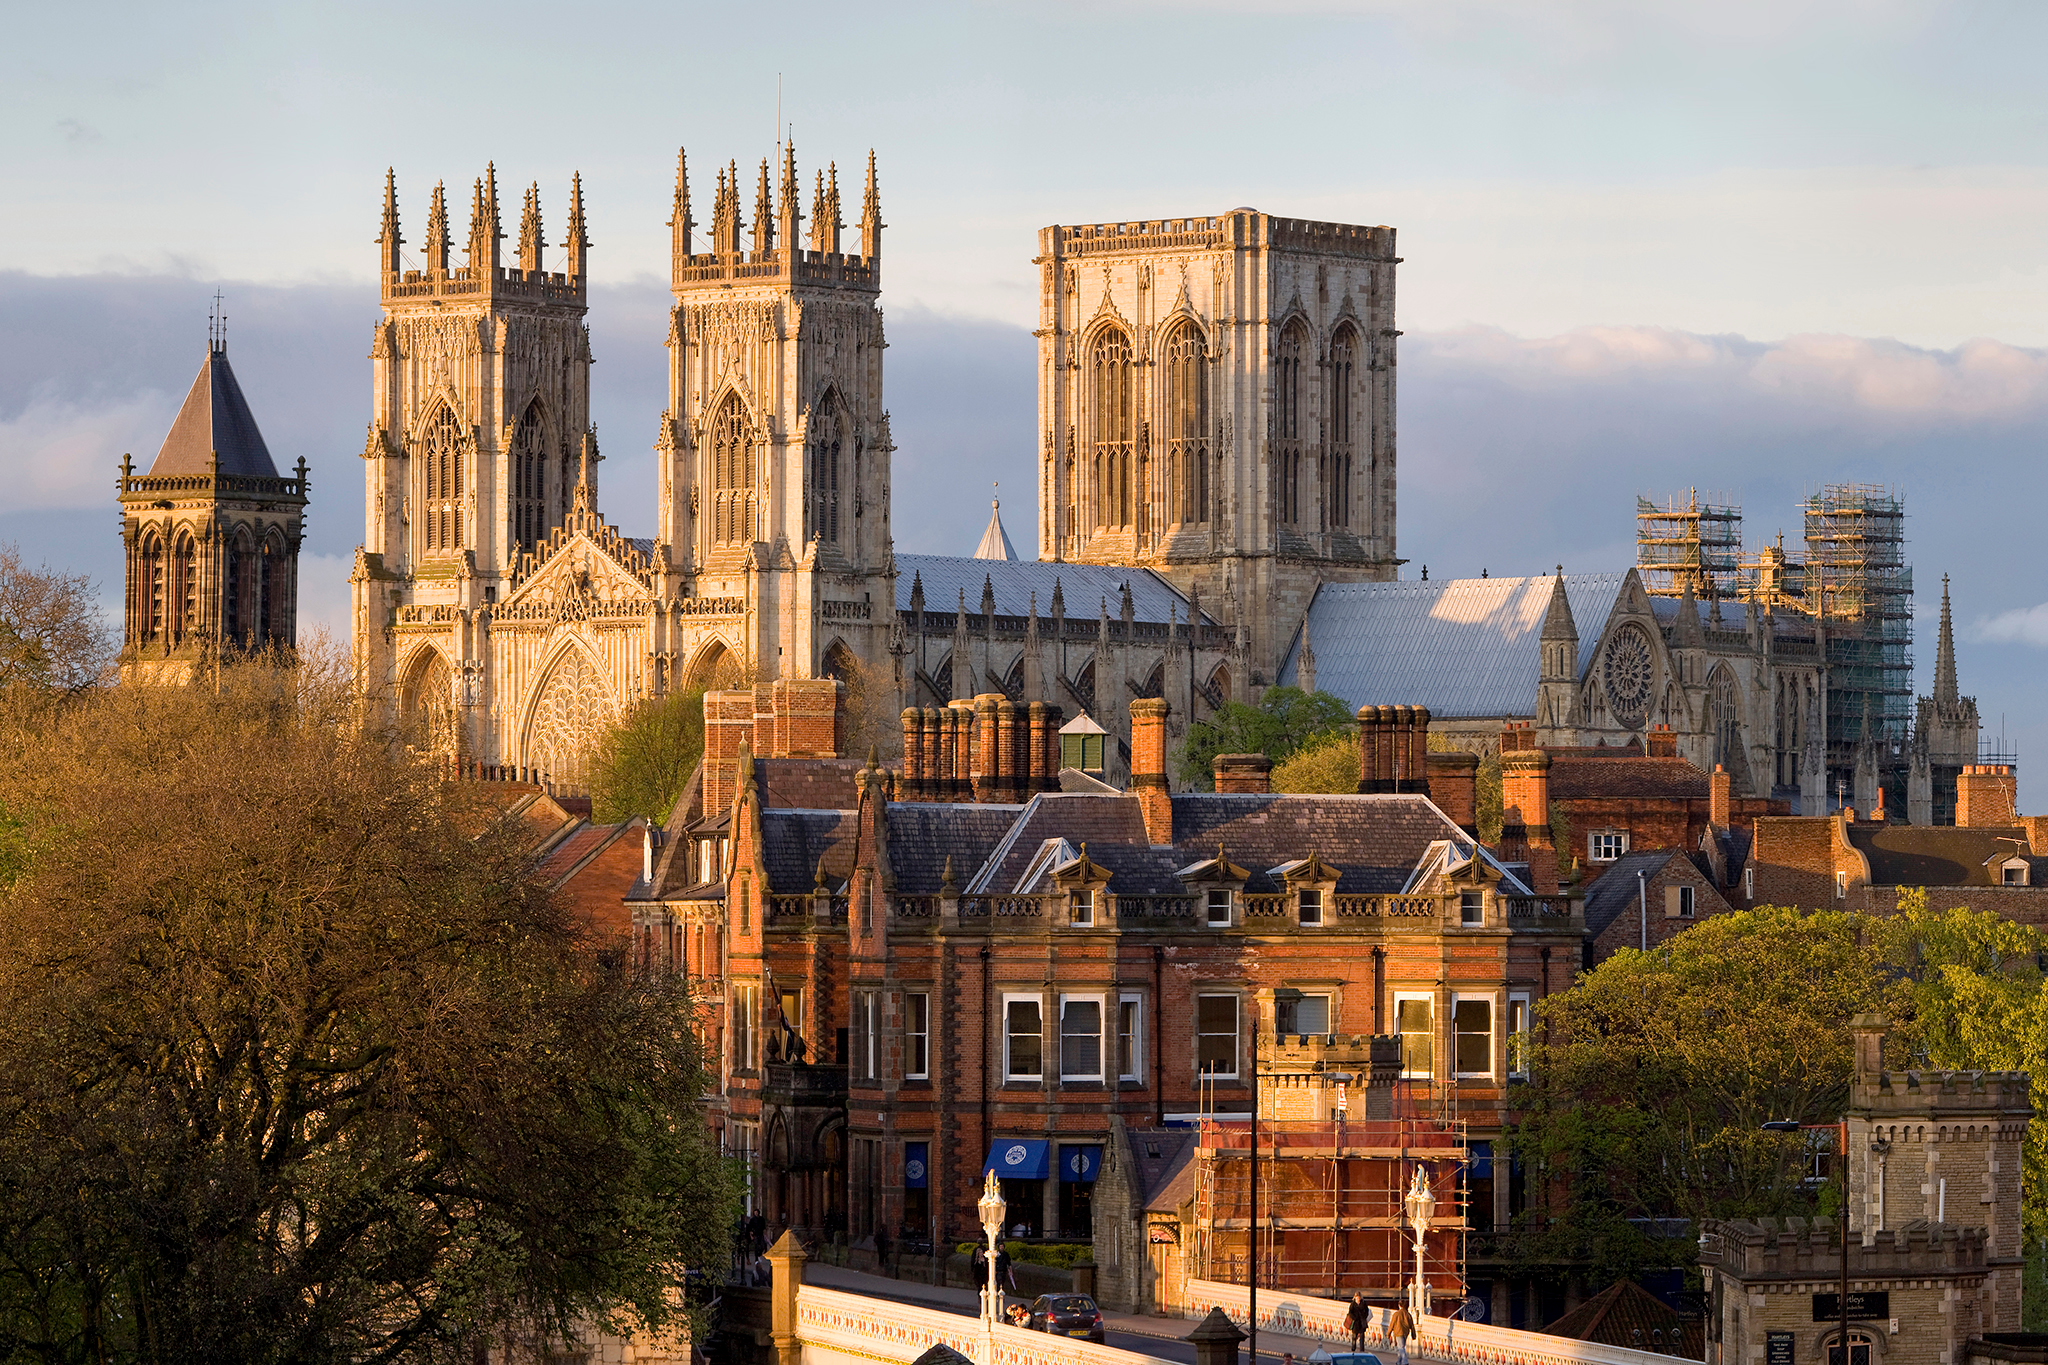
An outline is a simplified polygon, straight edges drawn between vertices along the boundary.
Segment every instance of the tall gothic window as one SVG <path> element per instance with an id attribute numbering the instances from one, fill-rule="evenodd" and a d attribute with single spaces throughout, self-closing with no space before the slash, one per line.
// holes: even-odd
<path id="1" fill-rule="evenodd" d="M 547 461 L 540 403 L 536 400 L 528 405 L 516 428 L 512 453 L 511 517 L 515 544 L 521 549 L 530 549 L 547 533 L 546 500 Z"/>
<path id="2" fill-rule="evenodd" d="M 160 638 L 166 631 L 166 567 L 163 542 L 152 532 L 145 535 L 141 552 L 142 567 L 141 588 L 143 599 L 139 605 L 141 616 L 139 635 L 144 640 Z"/>
<path id="3" fill-rule="evenodd" d="M 1167 436 L 1167 503 L 1169 520 L 1192 524 L 1207 522 L 1210 493 L 1207 370 L 1201 333 L 1192 322 L 1184 322 L 1171 334 L 1162 351 L 1165 386 L 1165 425 Z"/>
<path id="4" fill-rule="evenodd" d="M 811 431 L 807 538 L 821 538 L 830 544 L 840 540 L 841 494 L 844 438 L 836 390 L 828 390 L 812 414 L 810 426 Z"/>
<path id="5" fill-rule="evenodd" d="M 1714 737 L 1714 760 L 1717 765 L 1725 765 L 1730 773 L 1738 771 L 1737 758 L 1741 742 L 1739 707 L 1736 694 L 1737 690 L 1733 674 L 1726 666 L 1719 666 L 1710 676 L 1708 685 L 1709 695 L 1710 722 Z"/>
<path id="6" fill-rule="evenodd" d="M 187 638 L 198 632 L 200 605 L 196 547 L 190 535 L 180 535 L 175 552 L 176 589 L 179 605 L 179 634 L 181 638 Z"/>
<path id="7" fill-rule="evenodd" d="M 748 542 L 756 538 L 756 459 L 751 430 L 744 407 L 737 395 L 728 395 L 712 418 L 709 443 L 712 467 L 712 519 L 714 540 L 723 543 Z"/>
<path id="8" fill-rule="evenodd" d="M 292 643 L 292 560 L 280 532 L 274 528 L 266 539 L 261 556 L 262 588 L 256 624 L 261 642 Z"/>
<path id="9" fill-rule="evenodd" d="M 248 644 L 246 637 L 256 617 L 251 599 L 258 584 L 249 532 L 244 528 L 236 530 L 228 546 L 226 560 L 226 585 L 223 597 L 224 633 L 228 640 L 237 644 Z"/>
<path id="10" fill-rule="evenodd" d="M 1274 362 L 1274 427 L 1273 458 L 1274 496 L 1277 519 L 1284 524 L 1297 524 L 1301 521 L 1303 397 L 1302 361 L 1306 346 L 1306 329 L 1297 321 L 1283 331 Z"/>
<path id="11" fill-rule="evenodd" d="M 1358 348 L 1356 332 L 1347 324 L 1339 328 L 1331 344 L 1326 376 L 1327 414 L 1320 483 L 1323 505 L 1324 529 L 1348 528 L 1351 522 L 1354 381 Z"/>
<path id="12" fill-rule="evenodd" d="M 462 549 L 464 542 L 462 506 L 464 487 L 464 465 L 460 427 L 452 411 L 443 406 L 428 427 L 421 464 L 423 536 L 425 548 L 429 553 L 449 553 Z"/>
<path id="13" fill-rule="evenodd" d="M 1124 527 L 1133 523 L 1133 492 L 1134 430 L 1132 354 L 1129 340 L 1121 330 L 1110 326 L 1099 333 L 1090 351 L 1090 377 L 1095 438 L 1091 479 L 1098 525 Z"/>

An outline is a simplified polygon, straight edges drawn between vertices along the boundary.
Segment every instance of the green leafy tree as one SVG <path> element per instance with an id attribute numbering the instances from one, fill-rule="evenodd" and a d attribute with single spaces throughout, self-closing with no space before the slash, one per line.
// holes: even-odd
<path id="1" fill-rule="evenodd" d="M 1193 723 L 1176 759 L 1181 780 L 1208 790 L 1213 784 L 1213 761 L 1218 754 L 1261 753 L 1279 765 L 1304 746 L 1339 731 L 1351 733 L 1356 721 L 1345 701 L 1325 692 L 1306 693 L 1295 687 L 1270 687 L 1256 707 L 1229 701 L 1211 717 Z"/>
<path id="2" fill-rule="evenodd" d="M 1289 757 L 1275 764 L 1271 775 L 1273 790 L 1290 793 L 1356 793 L 1360 779 L 1361 756 L 1356 735 L 1349 730 L 1328 733 L 1301 746 Z"/>
<path id="3" fill-rule="evenodd" d="M 594 819 L 610 824 L 641 816 L 663 823 L 683 794 L 703 755 L 704 743 L 704 690 L 698 688 L 645 701 L 599 739 L 590 774 Z"/>
<path id="4" fill-rule="evenodd" d="M 684 1267 L 722 1264 L 735 1187 L 699 1112 L 707 1078 L 685 987 L 630 971 L 628 957 L 531 878 L 523 839 L 494 823 L 476 788 L 452 785 L 358 722 L 345 665 L 228 665 L 213 688 L 108 688 L 32 723 L 0 716 L 0 801 L 22 829 L 14 879 L 0 893 L 0 1359 L 109 1362 L 366 1362 L 470 1358 L 487 1341 L 559 1342 L 578 1323 L 660 1332 L 679 1324 Z"/>

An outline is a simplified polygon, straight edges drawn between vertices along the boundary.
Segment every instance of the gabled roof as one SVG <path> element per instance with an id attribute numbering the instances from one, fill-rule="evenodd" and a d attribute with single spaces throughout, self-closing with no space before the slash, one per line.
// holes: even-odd
<path id="1" fill-rule="evenodd" d="M 1944 887 L 1994 885 L 1997 879 L 1991 870 L 2009 855 L 2029 853 L 2026 830 L 2018 828 L 1852 824 L 1848 828 L 1849 842 L 1869 859 L 1873 885 Z"/>
<path id="2" fill-rule="evenodd" d="M 1141 568 L 1082 564 L 897 554 L 896 603 L 898 610 L 910 610 L 913 585 L 922 582 L 927 612 L 955 613 L 963 591 L 969 613 L 980 613 L 985 584 L 993 587 L 998 615 L 1028 616 L 1034 591 L 1041 616 L 1050 617 L 1054 585 L 1060 586 L 1068 619 L 1097 619 L 1106 600 L 1111 619 L 1120 619 L 1122 590 L 1129 585 L 1136 620 L 1164 624 L 1172 613 L 1185 623 L 1189 612 L 1188 600 L 1162 578 Z"/>
<path id="3" fill-rule="evenodd" d="M 1711 775 L 1681 757 L 1643 756 L 1631 750 L 1613 749 L 1604 754 L 1580 750 L 1552 751 L 1548 790 L 1552 800 L 1618 798 L 1683 799 L 1707 800 L 1710 796 Z"/>
<path id="4" fill-rule="evenodd" d="M 1317 686 L 1355 706 L 1385 703 L 1424 705 L 1441 717 L 1533 717 L 1541 665 L 1540 638 L 1555 587 L 1552 575 L 1528 577 L 1334 584 L 1320 586 L 1307 617 L 1315 644 Z M 1626 572 L 1564 576 L 1571 614 L 1580 625 L 1578 673 L 1586 670 L 1627 576 Z M 1300 643 L 1298 637 L 1280 671 L 1280 683 L 1294 686 Z"/>
<path id="5" fill-rule="evenodd" d="M 1654 879 L 1674 858 L 1692 863 L 1685 850 L 1668 848 L 1627 853 L 1604 868 L 1586 892 L 1583 909 L 1588 937 L 1597 938 L 1624 913 L 1638 913 L 1641 887 L 1637 874 Z M 1653 912 L 1661 918 L 1663 911 L 1661 905 Z"/>
<path id="6" fill-rule="evenodd" d="M 1146 1211 L 1173 1211 L 1192 1194 L 1192 1181 L 1187 1182 L 1185 1191 L 1176 1177 L 1193 1170 L 1193 1159 L 1200 1134 L 1193 1128 L 1128 1128 L 1125 1133 L 1134 1166 L 1133 1179 L 1137 1207 Z"/>
<path id="7" fill-rule="evenodd" d="M 209 345 L 208 355 L 148 474 L 152 476 L 206 476 L 212 472 L 214 456 L 219 455 L 219 473 L 227 476 L 277 478 L 278 473 L 240 387 L 229 364 L 224 346 Z"/>
<path id="8" fill-rule="evenodd" d="M 1000 500 L 993 502 L 991 520 L 973 556 L 981 560 L 1015 561 L 1019 558 L 1000 520 Z"/>
<path id="9" fill-rule="evenodd" d="M 1632 1281 L 1623 1280 L 1604 1290 L 1543 1329 L 1545 1334 L 1677 1356 L 1685 1354 L 1689 1340 L 1688 1325 L 1674 1309 Z"/>

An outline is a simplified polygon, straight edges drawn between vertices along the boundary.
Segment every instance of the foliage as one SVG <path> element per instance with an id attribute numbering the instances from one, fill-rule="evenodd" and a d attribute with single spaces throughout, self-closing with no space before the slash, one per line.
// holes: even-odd
<path id="1" fill-rule="evenodd" d="M 555 1339 L 577 1320 L 665 1330 L 678 1322 L 684 1266 L 722 1262 L 735 1188 L 695 1107 L 706 1083 L 684 987 L 640 976 L 529 874 L 523 841 L 494 820 L 478 789 L 451 786 L 358 723 L 344 664 L 332 659 L 291 669 L 228 664 L 213 688 L 108 688 L 52 714 L 0 714 L 0 803 L 22 827 L 20 875 L 0 893 L 0 1360 L 303 1362 L 469 1358 L 486 1338 Z"/>
<path id="2" fill-rule="evenodd" d="M 674 693 L 645 701 L 599 739 L 591 769 L 593 818 L 602 823 L 617 823 L 642 815 L 657 823 L 664 822 L 682 795 L 701 760 L 704 747 L 704 694 L 701 689 Z"/>
<path id="3" fill-rule="evenodd" d="M 1094 1249 L 1092 1243 L 1044 1243 L 1008 1240 L 1002 1246 L 1013 1262 L 1069 1270 L 1080 1264 L 1094 1262 Z M 986 1245 L 972 1241 L 962 1241 L 955 1244 L 955 1253 L 971 1256 Z"/>
<path id="4" fill-rule="evenodd" d="M 1261 753 L 1279 765 L 1305 745 L 1339 731 L 1350 735 L 1356 722 L 1346 702 L 1326 692 L 1306 693 L 1295 687 L 1268 688 L 1257 707 L 1229 701 L 1212 716 L 1193 723 L 1176 757 L 1179 778 L 1204 790 L 1213 789 L 1213 761 L 1218 754 Z"/>
<path id="5" fill-rule="evenodd" d="M 1354 793 L 1358 791 L 1361 768 L 1361 754 L 1355 734 L 1348 730 L 1331 732 L 1302 745 L 1289 757 L 1274 766 L 1271 776 L 1273 790 L 1290 793 Z"/>
<path id="6" fill-rule="evenodd" d="M 828 671 L 846 687 L 840 703 L 842 710 L 841 756 L 864 759 L 872 750 L 882 753 L 900 753 L 902 743 L 901 712 L 895 708 L 896 690 L 887 679 L 878 677 L 875 670 L 848 650 L 835 648 L 828 659 Z"/>
<path id="7" fill-rule="evenodd" d="M 113 644 L 94 600 L 90 579 L 27 568 L 14 545 L 0 545 L 0 691 L 31 690 L 68 695 L 78 693 L 104 680 L 114 657 Z"/>
<path id="8" fill-rule="evenodd" d="M 1833 1121 L 1845 1104 L 1851 1067 L 1850 1018 L 1899 1003 L 1900 988 L 1863 935 L 1859 916 L 1764 908 L 1710 918 L 1655 951 L 1618 951 L 1571 991 L 1552 996 L 1540 1006 L 1527 1117 L 1509 1136 L 1509 1149 L 1525 1167 L 1532 1206 L 1510 1236 L 1511 1254 L 1529 1265 L 1586 1264 L 1596 1281 L 1630 1275 L 1650 1264 L 1669 1264 L 1674 1248 L 1658 1245 L 1629 1219 L 1774 1216 L 1815 1211 L 1805 1186 L 1802 1138 L 1760 1130 L 1767 1120 Z"/>

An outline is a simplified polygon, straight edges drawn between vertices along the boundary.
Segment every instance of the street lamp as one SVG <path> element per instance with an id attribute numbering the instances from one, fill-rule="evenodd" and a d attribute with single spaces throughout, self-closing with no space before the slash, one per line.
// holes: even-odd
<path id="1" fill-rule="evenodd" d="M 995 1170 L 991 1169 L 986 1173 L 984 1190 L 977 1204 L 979 1220 L 988 1241 L 987 1264 L 987 1277 L 983 1295 L 983 1321 L 991 1330 L 997 1317 L 997 1255 L 998 1239 L 1005 1225 L 1007 1207 Z"/>
<path id="2" fill-rule="evenodd" d="M 1437 1202 L 1429 1181 L 1427 1168 L 1419 1163 L 1403 1202 L 1408 1220 L 1415 1233 L 1415 1281 L 1411 1296 L 1411 1307 L 1418 1319 L 1428 1313 L 1427 1291 L 1424 1276 L 1425 1237 L 1432 1221 Z"/>

